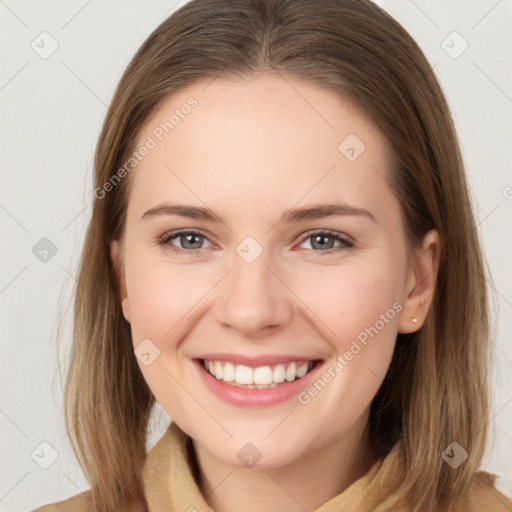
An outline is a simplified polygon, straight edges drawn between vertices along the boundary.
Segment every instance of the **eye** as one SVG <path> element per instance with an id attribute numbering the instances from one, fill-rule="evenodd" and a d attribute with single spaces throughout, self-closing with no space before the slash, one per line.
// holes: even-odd
<path id="1" fill-rule="evenodd" d="M 197 252 L 202 249 L 203 241 L 207 241 L 211 244 L 202 232 L 195 230 L 182 230 L 165 234 L 156 242 L 161 246 L 177 254 Z M 327 230 L 321 230 L 310 233 L 302 239 L 301 245 L 307 241 L 311 240 L 310 244 L 312 248 L 310 250 L 319 255 L 327 255 L 346 250 L 350 250 L 354 247 L 354 243 L 350 240 L 340 235 L 339 233 Z M 176 246 L 173 242 L 175 240 L 179 241 L 180 246 Z M 333 245 L 337 242 L 338 246 Z"/>
<path id="2" fill-rule="evenodd" d="M 354 247 L 354 243 L 350 240 L 341 236 L 335 232 L 327 230 L 322 230 L 311 233 L 302 240 L 301 244 L 309 240 L 313 241 L 310 244 L 314 253 L 321 255 L 327 255 L 346 250 L 350 250 Z M 339 243 L 338 247 L 333 247 L 334 241 Z M 320 250 L 315 250 L 316 248 L 320 248 Z"/>
<path id="3" fill-rule="evenodd" d="M 174 253 L 195 252 L 204 247 L 200 247 L 207 238 L 201 232 L 192 230 L 184 230 L 180 231 L 174 232 L 165 235 L 158 240 L 158 244 Z M 177 238 L 181 247 L 178 247 L 171 242 Z"/>

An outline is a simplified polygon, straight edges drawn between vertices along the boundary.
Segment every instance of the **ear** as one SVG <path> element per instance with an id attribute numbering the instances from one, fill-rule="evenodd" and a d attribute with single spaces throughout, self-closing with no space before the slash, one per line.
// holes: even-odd
<path id="1" fill-rule="evenodd" d="M 124 316 L 126 321 L 130 322 L 130 314 L 129 301 L 127 295 L 126 281 L 124 267 L 124 252 L 122 243 L 118 241 L 114 240 L 110 242 L 110 254 L 114 269 L 119 298 Z"/>
<path id="2" fill-rule="evenodd" d="M 439 266 L 441 247 L 440 237 L 437 230 L 431 230 L 425 235 L 421 247 L 415 250 L 410 259 L 410 263 L 407 275 L 402 304 L 403 308 L 400 314 L 398 325 L 398 333 L 410 333 L 416 331 L 423 325 L 434 296 L 436 285 Z M 411 321 L 414 317 L 418 320 L 415 322 Z"/>

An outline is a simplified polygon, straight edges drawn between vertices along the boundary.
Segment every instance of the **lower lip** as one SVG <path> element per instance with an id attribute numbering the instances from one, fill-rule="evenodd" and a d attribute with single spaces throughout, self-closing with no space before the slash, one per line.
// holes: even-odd
<path id="1" fill-rule="evenodd" d="M 193 362 L 197 368 L 201 379 L 213 394 L 222 400 L 230 404 L 238 406 L 259 407 L 263 407 L 273 405 L 287 400 L 294 396 L 298 395 L 304 388 L 310 385 L 322 365 L 317 363 L 310 372 L 303 377 L 290 382 L 286 381 L 274 388 L 258 389 L 243 388 L 230 385 L 221 380 L 215 378 L 205 369 L 201 360 L 194 359 Z"/>

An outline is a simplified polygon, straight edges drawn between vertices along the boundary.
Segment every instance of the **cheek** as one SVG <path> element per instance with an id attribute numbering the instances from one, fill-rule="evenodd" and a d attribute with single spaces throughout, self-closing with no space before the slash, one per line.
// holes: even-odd
<path id="1" fill-rule="evenodd" d="M 170 415 L 180 417 L 180 411 L 190 409 L 190 396 L 183 392 L 182 382 L 188 389 L 186 368 L 181 363 L 181 342 L 194 327 L 194 316 L 201 307 L 201 300 L 213 286 L 214 282 L 209 283 L 205 276 L 191 270 L 187 271 L 175 265 L 156 264 L 140 258 L 134 258 L 131 266 L 127 263 L 127 274 L 130 278 L 127 282 L 127 291 L 130 298 L 131 327 L 132 339 L 141 372 L 156 399 Z M 149 352 L 151 357 L 145 358 L 140 356 Z"/>
<path id="2" fill-rule="evenodd" d="M 129 269 L 127 263 L 127 292 L 129 297 L 132 333 L 135 345 L 141 337 L 154 338 L 157 343 L 174 338 L 174 333 L 179 331 L 180 322 L 191 312 L 211 286 L 199 273 L 187 270 L 176 265 L 170 266 L 161 263 L 147 262 L 140 258 Z"/>
<path id="3" fill-rule="evenodd" d="M 386 265 L 384 261 L 374 263 L 367 265 L 358 264 L 331 266 L 317 269 L 305 278 L 296 278 L 291 281 L 294 289 L 307 308 L 317 316 L 323 326 L 322 330 L 329 341 L 341 351 L 360 333 L 366 328 L 374 325 L 383 315 L 387 316 L 386 327 L 395 323 L 397 314 L 392 306 L 400 297 L 399 278 L 390 265 Z"/>
<path id="4" fill-rule="evenodd" d="M 225 271 L 220 272 L 211 269 L 207 272 L 200 272 L 192 265 L 171 265 L 161 261 L 156 262 L 144 257 L 133 257 L 132 261 L 126 260 L 127 278 L 127 292 L 130 299 L 130 320 L 132 341 L 142 374 L 160 404 L 168 411 L 187 407 L 187 394 L 184 394 L 179 383 L 186 383 L 190 377 L 186 363 L 187 357 L 186 350 L 189 345 L 182 342 L 196 329 L 200 318 L 204 313 L 216 283 Z M 145 358 L 139 355 L 147 353 L 146 346 L 155 357 L 150 364 L 145 364 Z"/>
<path id="5" fill-rule="evenodd" d="M 322 400 L 314 400 L 318 407 L 331 406 L 342 407 L 346 410 L 359 411 L 368 405 L 377 391 L 388 369 L 393 353 L 396 339 L 398 319 L 402 306 L 399 301 L 399 278 L 390 264 L 388 265 L 383 262 L 367 266 L 353 265 L 349 267 L 327 268 L 315 273 L 315 278 L 295 283 L 297 294 L 317 317 L 314 325 L 321 332 L 331 348 L 332 357 L 328 362 L 322 376 L 328 390 L 325 394 L 321 383 L 304 398 L 305 403 L 318 393 L 324 396 Z"/>

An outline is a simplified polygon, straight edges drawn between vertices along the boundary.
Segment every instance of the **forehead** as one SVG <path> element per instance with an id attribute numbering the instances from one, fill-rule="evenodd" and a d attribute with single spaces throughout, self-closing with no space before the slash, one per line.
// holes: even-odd
<path id="1" fill-rule="evenodd" d="M 306 81 L 285 75 L 263 74 L 251 78 L 231 80 L 211 79 L 199 81 L 167 98 L 145 125 L 138 137 L 137 148 L 149 142 L 152 147 L 129 175 L 131 182 L 130 203 L 138 209 L 176 198 L 189 199 L 195 203 L 203 197 L 225 208 L 225 199 L 230 197 L 230 204 L 244 208 L 260 205 L 291 206 L 298 201 L 342 200 L 386 207 L 384 199 L 390 200 L 387 142 L 372 120 L 354 105 L 328 90 Z"/>

